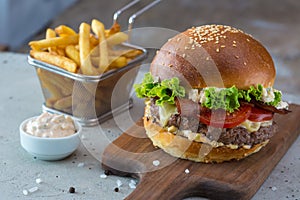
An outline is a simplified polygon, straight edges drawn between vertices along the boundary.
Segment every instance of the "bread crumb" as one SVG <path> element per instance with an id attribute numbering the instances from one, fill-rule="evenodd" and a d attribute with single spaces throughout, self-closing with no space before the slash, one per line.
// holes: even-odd
<path id="1" fill-rule="evenodd" d="M 107 178 L 107 175 L 106 174 L 102 174 L 101 173 L 100 178 L 105 179 Z"/>
<path id="2" fill-rule="evenodd" d="M 159 160 L 155 160 L 152 162 L 154 166 L 159 166 L 160 165 L 160 161 Z"/>

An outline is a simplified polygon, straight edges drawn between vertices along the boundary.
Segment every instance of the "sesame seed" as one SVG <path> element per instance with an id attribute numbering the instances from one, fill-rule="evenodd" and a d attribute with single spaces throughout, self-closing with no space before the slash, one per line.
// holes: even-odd
<path id="1" fill-rule="evenodd" d="M 190 48 L 186 46 L 185 45 L 184 49 L 187 50 Z"/>
<path id="2" fill-rule="evenodd" d="M 186 56 L 186 54 L 183 54 L 182 57 L 185 58 Z"/>
<path id="3" fill-rule="evenodd" d="M 244 61 L 244 65 L 247 65 L 246 61 L 245 63 Z"/>
<path id="4" fill-rule="evenodd" d="M 234 44 L 236 44 L 236 41 L 233 41 Z"/>
<path id="5" fill-rule="evenodd" d="M 177 38 L 177 41 L 180 41 L 181 39 L 182 38 Z"/>
<path id="6" fill-rule="evenodd" d="M 231 45 L 234 47 L 237 47 L 237 45 L 235 44 Z"/>
<path id="7" fill-rule="evenodd" d="M 235 55 L 235 58 L 238 59 L 240 57 L 237 55 Z"/>
<path id="8" fill-rule="evenodd" d="M 206 57 L 206 60 L 209 60 L 209 57 Z"/>
<path id="9" fill-rule="evenodd" d="M 224 48 L 225 48 L 225 45 L 222 45 L 219 47 Z"/>
<path id="10" fill-rule="evenodd" d="M 168 67 L 173 67 L 173 64 L 169 64 Z"/>
<path id="11" fill-rule="evenodd" d="M 247 38 L 246 40 L 249 42 L 251 41 Z"/>
<path id="12" fill-rule="evenodd" d="M 216 52 L 220 52 L 220 49 L 218 48 L 217 47 Z"/>

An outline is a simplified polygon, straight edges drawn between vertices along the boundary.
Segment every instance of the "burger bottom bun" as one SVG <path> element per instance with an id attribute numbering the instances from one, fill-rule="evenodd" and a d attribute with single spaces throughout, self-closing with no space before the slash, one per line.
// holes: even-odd
<path id="1" fill-rule="evenodd" d="M 252 146 L 252 148 L 248 149 L 241 147 L 237 149 L 233 149 L 229 147 L 225 146 L 217 147 L 212 147 L 211 145 L 199 142 L 192 141 L 187 138 L 180 136 L 175 135 L 167 131 L 157 124 L 153 123 L 151 119 L 144 117 L 144 126 L 147 135 L 153 143 L 153 145 L 159 147 L 167 153 L 175 157 L 190 160 L 197 162 L 212 163 L 220 163 L 226 161 L 235 160 L 239 160 L 259 151 L 263 147 L 270 141 L 268 139 L 262 143 Z"/>

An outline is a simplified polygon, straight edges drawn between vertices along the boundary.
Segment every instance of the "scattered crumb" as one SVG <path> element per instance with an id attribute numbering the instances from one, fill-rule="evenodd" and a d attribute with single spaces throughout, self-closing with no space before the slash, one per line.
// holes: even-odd
<path id="1" fill-rule="evenodd" d="M 131 182 L 130 181 L 129 186 L 131 189 L 135 189 L 136 188 L 136 184 L 134 184 Z"/>
<path id="2" fill-rule="evenodd" d="M 120 181 L 119 178 L 116 182 L 118 187 L 121 187 L 122 185 L 121 179 Z"/>
<path id="3" fill-rule="evenodd" d="M 129 186 L 131 189 L 135 189 L 136 188 L 136 184 L 137 184 L 135 180 L 131 180 L 129 184 Z"/>
<path id="4" fill-rule="evenodd" d="M 101 173 L 100 178 L 105 179 L 107 178 L 107 175 L 106 174 L 102 174 Z"/>
<path id="5" fill-rule="evenodd" d="M 27 196 L 28 195 L 28 191 L 25 189 L 22 191 L 25 196 Z"/>
<path id="6" fill-rule="evenodd" d="M 37 178 L 36 181 L 37 184 L 39 184 L 43 182 L 41 178 Z"/>
<path id="7" fill-rule="evenodd" d="M 38 189 L 38 187 L 33 187 L 28 190 L 30 193 L 36 192 Z"/>
<path id="8" fill-rule="evenodd" d="M 85 164 L 82 162 L 80 163 L 78 163 L 77 167 L 84 167 Z"/>
<path id="9" fill-rule="evenodd" d="M 276 191 L 277 189 L 278 188 L 274 186 L 270 189 L 273 191 Z"/>
<path id="10" fill-rule="evenodd" d="M 160 165 L 160 161 L 159 160 L 155 160 L 152 162 L 154 166 L 159 166 Z"/>
<path id="11" fill-rule="evenodd" d="M 189 169 L 185 169 L 185 173 L 188 174 L 190 173 Z"/>

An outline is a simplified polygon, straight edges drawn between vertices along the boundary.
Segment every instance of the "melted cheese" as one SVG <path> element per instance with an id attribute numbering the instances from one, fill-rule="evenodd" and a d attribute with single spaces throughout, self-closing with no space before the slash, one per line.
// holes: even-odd
<path id="1" fill-rule="evenodd" d="M 260 122 L 253 122 L 249 120 L 247 120 L 245 121 L 239 125 L 239 126 L 244 128 L 248 130 L 248 132 L 254 132 L 258 130 L 259 130 L 260 127 L 266 127 L 272 125 L 272 120 Z"/>

